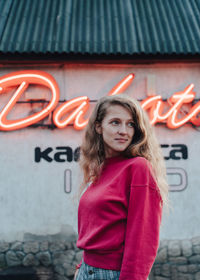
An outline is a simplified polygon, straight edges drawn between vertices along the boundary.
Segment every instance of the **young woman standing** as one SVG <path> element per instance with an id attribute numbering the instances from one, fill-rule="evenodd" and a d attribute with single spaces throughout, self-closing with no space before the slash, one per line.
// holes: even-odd
<path id="1" fill-rule="evenodd" d="M 79 193 L 85 186 L 90 184 L 80 198 L 78 213 L 78 229 L 79 237 L 76 246 L 84 250 L 82 260 L 77 267 L 74 279 L 79 280 L 91 279 L 140 280 L 146 280 L 149 274 L 155 259 L 159 243 L 159 233 L 161 221 L 163 203 L 167 204 L 168 187 L 166 181 L 165 168 L 161 150 L 147 116 L 140 106 L 138 102 L 129 97 L 117 95 L 101 98 L 97 104 L 89 120 L 81 148 L 81 165 L 85 179 Z"/>

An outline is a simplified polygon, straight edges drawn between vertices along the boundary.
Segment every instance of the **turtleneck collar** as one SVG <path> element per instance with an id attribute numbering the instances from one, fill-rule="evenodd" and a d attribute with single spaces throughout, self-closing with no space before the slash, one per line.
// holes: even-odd
<path id="1" fill-rule="evenodd" d="M 115 163 L 116 162 L 120 161 L 124 159 L 125 159 L 127 158 L 122 155 L 117 155 L 119 156 L 110 157 L 105 159 L 104 164 L 104 165 L 111 164 Z"/>

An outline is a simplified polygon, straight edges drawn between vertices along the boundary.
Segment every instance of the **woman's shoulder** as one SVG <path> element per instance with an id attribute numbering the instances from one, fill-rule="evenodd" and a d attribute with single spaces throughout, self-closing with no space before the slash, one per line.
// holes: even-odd
<path id="1" fill-rule="evenodd" d="M 155 176 L 155 174 L 154 172 L 151 164 L 150 161 L 143 157 L 139 156 L 138 157 L 130 158 L 129 161 L 129 168 L 128 173 L 131 179 L 131 184 L 130 184 L 132 188 L 137 187 L 148 187 L 149 190 L 157 193 L 160 200 L 162 200 Z"/>
<path id="2" fill-rule="evenodd" d="M 144 185 L 155 184 L 155 178 L 153 170 L 151 164 L 146 158 L 139 156 L 137 157 L 136 157 L 128 159 L 127 164 L 127 169 L 129 176 L 131 176 L 135 185 Z"/>
<path id="3" fill-rule="evenodd" d="M 127 164 L 134 167 L 149 168 L 151 168 L 151 164 L 150 163 L 146 158 L 140 156 L 136 156 L 138 157 L 135 157 L 127 159 Z"/>

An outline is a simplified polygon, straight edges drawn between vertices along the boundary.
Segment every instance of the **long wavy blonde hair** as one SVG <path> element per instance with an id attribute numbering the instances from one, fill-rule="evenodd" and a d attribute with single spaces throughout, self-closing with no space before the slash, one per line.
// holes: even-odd
<path id="1" fill-rule="evenodd" d="M 149 119 L 147 115 L 136 100 L 124 94 L 122 95 L 108 96 L 100 99 L 97 103 L 92 113 L 85 131 L 85 133 L 81 147 L 80 164 L 83 171 L 83 182 L 79 191 L 79 196 L 89 182 L 94 182 L 100 175 L 105 158 L 105 154 L 102 136 L 96 132 L 96 123 L 101 123 L 107 113 L 110 106 L 115 105 L 119 105 L 129 110 L 132 115 L 134 122 L 134 135 L 131 143 L 127 149 L 121 154 L 128 158 L 139 156 L 146 158 L 151 164 L 154 171 L 154 175 L 158 185 L 162 199 L 165 205 L 168 205 L 168 185 L 166 179 L 166 171 L 163 157 L 160 146 L 155 136 L 153 128 L 150 124 Z"/>

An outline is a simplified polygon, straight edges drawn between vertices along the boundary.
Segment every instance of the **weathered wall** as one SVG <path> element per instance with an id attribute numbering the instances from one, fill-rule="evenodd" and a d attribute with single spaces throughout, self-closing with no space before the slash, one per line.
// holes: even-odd
<path id="1" fill-rule="evenodd" d="M 178 240 L 161 240 L 156 260 L 152 269 L 151 274 L 150 280 L 199 280 L 200 278 L 200 236 L 190 239 Z"/>
<path id="2" fill-rule="evenodd" d="M 29 128 L 8 132 L 0 131 L 0 164 L 1 168 L 0 177 L 1 186 L 0 191 L 0 219 L 1 223 L 0 234 L 0 240 L 10 241 L 23 240 L 25 233 L 29 233 L 42 235 L 55 234 L 62 231 L 62 227 L 70 225 L 77 231 L 77 210 L 78 202 L 74 198 L 81 180 L 81 176 L 76 158 L 76 149 L 80 144 L 83 131 L 75 131 L 71 125 L 63 129 L 49 129 L 45 127 Z M 126 93 L 140 100 L 146 98 L 149 91 L 153 90 L 164 99 L 168 98 L 176 92 L 183 91 L 189 84 L 193 83 L 197 101 L 200 97 L 200 64 L 179 64 L 122 65 L 94 65 L 68 64 L 43 66 L 39 65 L 29 66 L 1 66 L 0 71 L 0 76 L 17 70 L 28 69 L 34 69 L 46 71 L 54 77 L 60 89 L 60 101 L 84 95 L 90 97 L 90 107 L 88 115 L 99 97 L 106 95 L 115 85 L 129 73 L 135 73 L 135 78 L 126 91 Z M 161 239 L 190 238 L 199 234 L 200 217 L 198 208 L 199 186 L 199 156 L 200 152 L 199 139 L 199 128 L 188 124 L 175 130 L 168 129 L 165 124 L 160 124 L 155 127 L 160 144 L 164 144 L 163 152 L 167 159 L 166 163 L 168 170 L 168 178 L 171 188 L 170 198 L 173 209 L 168 218 L 164 216 L 161 231 Z M 14 119 L 29 115 L 43 108 L 44 104 L 36 103 L 17 103 L 8 117 Z M 43 87 L 31 85 L 19 100 L 23 102 L 35 94 L 39 96 L 44 96 L 48 90 Z M 0 95 L 0 110 L 3 108 L 13 94 L 14 90 Z M 43 157 L 37 158 L 37 148 L 42 152 L 50 147 L 49 162 Z M 70 149 L 72 156 L 66 153 L 60 156 L 59 162 L 54 155 L 67 147 Z M 51 117 L 40 122 L 44 125 L 51 122 Z M 181 116 L 183 117 L 187 110 L 187 106 L 183 106 Z M 149 77 L 153 77 L 148 84 Z"/>
<path id="3" fill-rule="evenodd" d="M 61 232 L 63 233 L 53 235 L 43 236 L 37 236 L 30 234 L 26 234 L 24 242 L 17 241 L 13 242 L 0 242 L 0 279 L 4 276 L 10 277 L 9 280 L 12 280 L 12 275 L 18 276 L 18 279 L 21 280 L 21 278 L 24 274 L 28 275 L 26 279 L 32 279 L 34 277 L 33 279 L 50 280 L 62 280 L 73 279 L 76 264 L 80 262 L 82 253 L 76 246 L 77 235 L 70 226 Z"/>
<path id="4" fill-rule="evenodd" d="M 18 241 L 10 243 L 4 242 L 0 242 L 0 278 L 6 275 L 11 280 L 13 274 L 18 275 L 20 280 L 24 273 L 30 278 L 34 276 L 41 280 L 69 280 L 73 279 L 76 264 L 80 262 L 82 252 L 76 248 L 76 234 L 70 231 L 64 235 L 66 236 L 47 236 L 44 238 L 35 236 L 35 241 L 30 241 L 20 242 Z M 158 252 L 157 257 L 150 275 L 150 280 L 200 280 L 200 237 L 195 237 L 191 239 L 179 240 L 162 240 Z M 34 239 L 32 235 L 30 239 Z"/>
<path id="5" fill-rule="evenodd" d="M 70 228 L 73 236 L 77 235 L 77 212 L 78 202 L 75 196 L 81 180 L 81 175 L 77 161 L 77 149 L 80 144 L 83 131 L 75 131 L 72 125 L 63 129 L 44 127 L 52 124 L 51 115 L 40 122 L 43 126 L 29 128 L 8 132 L 0 131 L 0 180 L 1 184 L 0 193 L 0 257 L 1 268 L 14 265 L 26 267 L 30 265 L 37 268 L 37 273 L 49 277 L 54 274 L 60 275 L 65 274 L 61 279 L 68 279 L 72 278 L 74 264 L 81 255 L 75 248 L 74 239 L 69 239 L 65 244 L 65 236 Z M 199 242 L 196 246 L 195 237 L 200 235 L 199 194 L 199 156 L 200 152 L 199 139 L 199 128 L 188 124 L 172 131 L 163 124 L 158 124 L 155 129 L 166 159 L 166 164 L 168 172 L 168 180 L 171 187 L 170 197 L 172 209 L 169 216 L 164 215 L 161 231 L 161 244 L 158 260 L 155 264 L 151 277 L 156 280 L 173 279 L 188 279 L 197 280 L 199 276 Z M 88 117 L 97 99 L 105 95 L 122 79 L 130 73 L 135 73 L 135 78 L 126 91 L 126 93 L 140 100 L 147 98 L 147 94 L 153 92 L 160 95 L 166 100 L 176 92 L 183 91 L 189 84 L 194 83 L 195 101 L 189 107 L 190 108 L 200 99 L 200 68 L 198 63 L 188 64 L 171 63 L 173 64 L 128 65 L 97 65 L 73 64 L 21 66 L 9 66 L 1 65 L 0 70 L 0 76 L 17 70 L 28 69 L 42 70 L 51 74 L 56 80 L 60 89 L 60 103 L 75 97 L 86 95 L 90 98 L 90 108 L 86 115 Z M 23 103 L 36 95 L 46 96 L 48 101 L 50 95 L 46 88 L 31 85 L 9 115 L 9 119 L 14 119 L 29 115 L 42 109 L 45 104 L 39 103 Z M 15 90 L 5 92 L 0 97 L 0 112 L 4 107 Z M 44 152 L 50 147 L 49 161 L 39 153 Z M 188 112 L 188 106 L 183 106 L 180 116 L 184 117 Z M 58 158 L 55 154 L 69 149 Z M 189 251 L 180 246 L 186 238 L 185 245 Z M 173 246 L 177 248 L 177 253 L 173 253 Z M 30 246 L 29 241 L 36 242 Z M 40 235 L 41 241 L 35 237 Z M 178 243 L 173 243 L 175 238 Z M 63 264 L 68 258 L 67 264 Z"/>

